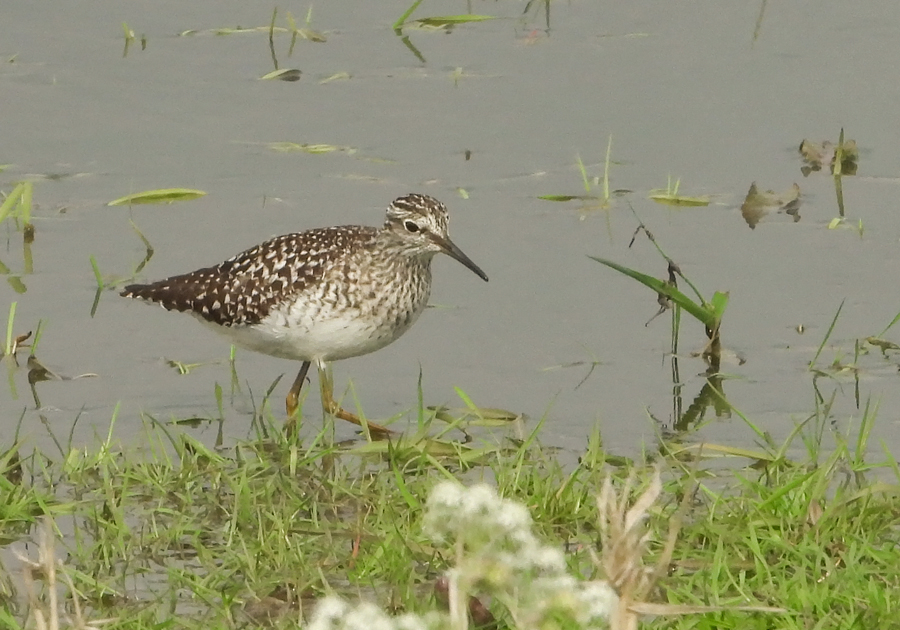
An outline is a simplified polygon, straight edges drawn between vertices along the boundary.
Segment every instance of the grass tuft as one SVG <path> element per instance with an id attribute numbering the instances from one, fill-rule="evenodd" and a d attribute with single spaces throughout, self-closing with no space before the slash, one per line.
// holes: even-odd
<path id="1" fill-rule="evenodd" d="M 59 611 L 63 590 L 80 596 L 66 607 L 76 628 L 92 625 L 140 630 L 163 626 L 254 627 L 349 627 L 351 619 L 393 628 L 634 628 L 651 614 L 657 627 L 810 628 L 827 621 L 832 627 L 885 627 L 895 615 L 890 593 L 900 590 L 900 536 L 894 523 L 900 510 L 900 470 L 890 455 L 875 463 L 864 458 L 876 412 L 867 408 L 855 441 L 845 434 L 825 449 L 829 411 L 799 426 L 789 440 L 804 439 L 806 459 L 790 460 L 790 444 L 776 445 L 760 457 L 719 450 L 713 459 L 675 444 L 664 445 L 653 465 L 609 454 L 595 431 L 578 454 L 541 445 L 541 424 L 521 440 L 483 440 L 434 449 L 425 438 L 358 446 L 334 443 L 329 427 L 302 439 L 285 437 L 271 417 L 260 417 L 252 440 L 213 447 L 184 431 L 177 420 L 163 423 L 148 417 L 141 437 L 124 444 L 116 440 L 116 417 L 94 447 L 84 448 L 53 436 L 60 452 L 44 453 L 18 438 L 0 445 L 0 539 L 4 544 L 41 539 L 40 516 L 50 515 L 64 532 L 65 567 L 55 566 L 57 585 L 23 559 L 33 578 L 31 588 L 0 580 L 0 619 L 12 627 L 39 626 L 31 611 L 41 607 L 42 620 Z M 423 407 L 423 430 L 435 421 Z"/>

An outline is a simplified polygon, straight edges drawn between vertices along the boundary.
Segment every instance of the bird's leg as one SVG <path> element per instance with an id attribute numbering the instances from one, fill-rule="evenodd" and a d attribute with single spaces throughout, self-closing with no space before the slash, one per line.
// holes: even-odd
<path id="1" fill-rule="evenodd" d="M 352 423 L 363 428 L 366 433 L 376 438 L 383 439 L 395 435 L 393 431 L 383 426 L 360 418 L 354 414 L 345 411 L 333 397 L 333 383 L 330 371 L 325 362 L 318 362 L 319 379 L 322 403 L 325 412 L 335 417 Z"/>
<path id="2" fill-rule="evenodd" d="M 290 389 L 286 398 L 286 405 L 287 419 L 285 425 L 286 433 L 291 434 L 295 433 L 298 418 L 297 413 L 299 405 L 299 394 L 308 372 L 310 365 L 310 361 L 304 361 Z"/>

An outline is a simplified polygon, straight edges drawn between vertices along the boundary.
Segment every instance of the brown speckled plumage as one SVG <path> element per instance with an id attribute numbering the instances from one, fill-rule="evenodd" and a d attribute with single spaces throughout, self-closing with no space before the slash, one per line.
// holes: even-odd
<path id="1" fill-rule="evenodd" d="M 435 253 L 447 252 L 485 280 L 487 276 L 448 239 L 448 217 L 443 204 L 429 196 L 412 194 L 397 199 L 389 206 L 383 227 L 347 226 L 322 228 L 276 237 L 231 258 L 221 264 L 147 284 L 128 285 L 120 295 L 158 303 L 168 310 L 187 311 L 232 339 L 234 343 L 265 354 L 304 361 L 330 361 L 372 352 L 392 342 L 411 326 L 427 304 L 431 283 L 430 263 Z"/>
<path id="2" fill-rule="evenodd" d="M 213 267 L 201 269 L 148 284 L 128 286 L 120 295 L 157 302 L 166 309 L 192 313 L 209 322 L 227 327 L 258 324 L 277 306 L 321 282 L 326 272 L 334 273 L 336 266 L 352 252 L 374 242 L 377 229 L 361 226 L 343 226 L 317 229 L 279 236 L 245 251 Z"/>

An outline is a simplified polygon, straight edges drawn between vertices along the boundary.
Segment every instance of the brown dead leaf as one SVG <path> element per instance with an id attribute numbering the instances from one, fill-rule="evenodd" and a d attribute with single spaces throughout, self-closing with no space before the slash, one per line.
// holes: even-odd
<path id="1" fill-rule="evenodd" d="M 794 183 L 792 187 L 783 193 L 779 194 L 771 190 L 760 192 L 755 181 L 753 181 L 741 207 L 741 214 L 750 228 L 755 229 L 756 224 L 772 211 L 783 212 L 793 217 L 794 223 L 800 220 L 799 210 L 801 193 L 798 184 Z"/>

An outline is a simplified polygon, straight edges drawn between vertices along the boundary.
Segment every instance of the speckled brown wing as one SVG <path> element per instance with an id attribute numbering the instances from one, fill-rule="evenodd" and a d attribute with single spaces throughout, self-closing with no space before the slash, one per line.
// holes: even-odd
<path id="1" fill-rule="evenodd" d="M 376 232 L 375 228 L 360 226 L 341 226 L 313 230 L 276 237 L 243 252 L 216 266 L 201 269 L 148 284 L 127 285 L 119 295 L 158 303 L 166 309 L 192 313 L 210 322 L 223 326 L 248 325 L 258 324 L 276 307 L 318 282 L 339 257 L 349 249 L 363 246 Z"/>

